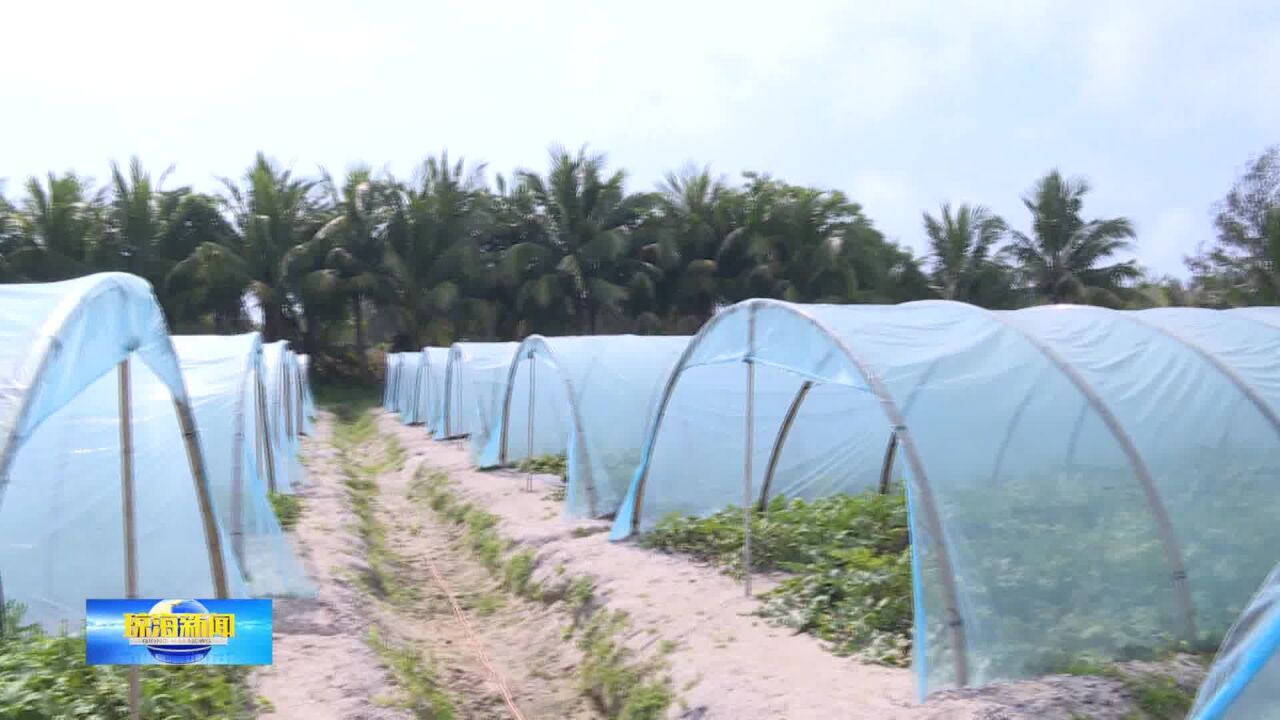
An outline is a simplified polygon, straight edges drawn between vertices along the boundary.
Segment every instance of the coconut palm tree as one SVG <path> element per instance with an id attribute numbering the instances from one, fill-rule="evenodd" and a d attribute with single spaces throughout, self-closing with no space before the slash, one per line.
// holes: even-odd
<path id="1" fill-rule="evenodd" d="M 468 166 L 463 158 L 451 163 L 447 152 L 426 158 L 407 183 L 386 179 L 381 195 L 385 208 L 385 222 L 378 233 L 386 249 L 385 265 L 393 282 L 394 304 L 387 309 L 405 347 L 418 348 L 427 343 L 447 345 L 458 337 L 491 338 L 496 314 L 490 295 L 492 267 L 486 260 L 485 233 L 490 224 L 482 164 Z"/>
<path id="2" fill-rule="evenodd" d="M 1186 261 L 1198 287 L 1204 291 L 1204 300 L 1216 306 L 1247 304 L 1280 304 L 1280 144 L 1269 148 L 1251 161 L 1243 174 L 1215 209 L 1216 239 L 1207 247 Z"/>
<path id="3" fill-rule="evenodd" d="M 959 205 L 954 211 L 949 203 L 943 203 L 938 218 L 924 212 L 923 223 L 929 243 L 932 266 L 930 273 L 934 290 L 943 298 L 987 305 L 1001 288 L 1008 285 L 1008 278 L 995 257 L 996 246 L 1007 231 L 1006 223 L 983 206 Z"/>
<path id="4" fill-rule="evenodd" d="M 772 297 L 799 302 L 849 302 L 856 299 L 861 283 L 849 259 L 869 243 L 883 243 L 883 239 L 862 214 L 860 206 L 852 202 L 841 192 L 791 185 L 762 174 L 746 173 L 747 185 L 735 210 L 739 215 L 736 228 L 726 236 L 717 257 L 719 268 L 726 280 L 727 300 L 736 301 L 751 297 Z"/>
<path id="5" fill-rule="evenodd" d="M 628 297 L 627 289 L 618 283 L 622 273 L 618 267 L 632 249 L 632 235 L 644 221 L 651 198 L 646 195 L 627 196 L 623 186 L 625 175 L 621 170 L 606 175 L 604 155 L 589 155 L 584 146 L 575 156 L 561 147 L 552 147 L 550 169 L 545 177 L 526 169 L 516 175 L 530 194 L 538 209 L 537 218 L 544 225 L 543 266 L 552 265 L 559 281 L 548 280 L 545 272 L 532 281 L 546 287 L 562 284 L 567 287 L 575 318 L 583 333 L 593 334 L 601 312 L 619 312 Z"/>
<path id="6" fill-rule="evenodd" d="M 1005 249 L 1025 284 L 1039 301 L 1052 303 L 1079 302 L 1117 306 L 1127 283 L 1142 274 L 1134 261 L 1108 262 L 1115 254 L 1129 250 L 1135 233 L 1131 222 L 1124 217 L 1087 220 L 1082 219 L 1083 198 L 1091 188 L 1085 179 L 1066 179 L 1056 170 L 1052 170 L 1035 185 L 1023 202 L 1032 215 L 1032 230 L 1030 235 L 1017 231 L 1012 232 L 1013 240 Z"/>
<path id="7" fill-rule="evenodd" d="M 69 172 L 61 176 L 49 172 L 45 183 L 34 177 L 27 179 L 26 196 L 15 216 L 17 228 L 6 256 L 6 263 L 13 273 L 34 281 L 53 281 L 89 274 L 100 268 L 114 267 L 111 259 L 105 257 L 101 243 L 103 194 L 86 179 Z"/>
<path id="8" fill-rule="evenodd" d="M 307 240 L 286 250 L 285 273 L 302 306 L 313 310 L 349 307 L 354 326 L 358 358 L 364 359 L 369 345 L 367 335 L 367 308 L 383 307 L 395 300 L 394 259 L 385 238 L 392 211 L 388 196 L 394 192 L 392 180 L 376 180 L 367 166 L 359 166 L 350 170 L 340 186 L 325 172 L 322 184 L 336 213 Z M 308 329 L 319 319 L 307 313 L 304 326 Z"/>
<path id="9" fill-rule="evenodd" d="M 298 289 L 290 287 L 286 281 L 284 259 L 292 248 L 312 238 L 317 230 L 329 219 L 315 180 L 295 177 L 291 171 L 281 167 L 259 152 L 239 183 L 226 178 L 220 178 L 225 190 L 222 199 L 237 232 L 235 247 L 230 249 L 243 261 L 251 280 L 248 286 L 262 315 L 264 334 L 269 341 L 284 337 L 290 324 L 300 324 Z"/>
<path id="10" fill-rule="evenodd" d="M 711 317 L 717 304 L 722 301 L 716 258 L 725 240 L 735 229 L 734 194 L 723 179 L 712 175 L 710 169 L 687 165 L 681 171 L 668 173 L 659 187 L 656 206 L 660 215 L 656 240 L 643 246 L 640 255 L 643 260 L 661 271 L 659 283 L 649 283 L 649 273 L 637 273 L 631 292 L 638 297 L 652 297 L 652 305 L 678 329 L 693 330 Z M 658 323 L 656 316 L 648 324 Z"/>
<path id="11" fill-rule="evenodd" d="M 207 331 L 205 317 L 214 332 L 231 332 L 243 329 L 245 312 L 244 302 L 246 290 L 254 280 L 248 264 L 229 245 L 211 241 L 200 242 L 183 260 L 176 263 L 167 275 L 164 284 L 163 301 L 170 318 L 170 324 L 176 330 L 196 332 Z"/>

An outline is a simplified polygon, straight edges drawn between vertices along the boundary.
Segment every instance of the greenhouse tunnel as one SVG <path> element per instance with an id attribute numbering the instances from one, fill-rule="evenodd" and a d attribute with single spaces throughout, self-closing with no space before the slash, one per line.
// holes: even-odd
<path id="1" fill-rule="evenodd" d="M 1270 568 L 1280 531 L 1271 520 L 1280 449 L 1275 366 L 1277 330 L 1240 315 L 1207 310 L 1122 312 L 1064 305 L 998 313 L 955 302 L 927 301 L 891 306 L 807 306 L 757 299 L 733 306 L 712 319 L 691 343 L 669 378 L 646 436 L 643 457 L 614 525 L 614 539 L 650 529 L 668 512 L 702 515 L 745 503 L 764 509 L 775 496 L 809 498 L 878 488 L 901 475 L 905 481 L 911 526 L 916 605 L 914 661 L 922 694 L 952 686 L 1042 675 L 1084 654 L 1120 657 L 1136 648 L 1164 649 L 1173 638 L 1200 645 L 1221 636 Z"/>
<path id="2" fill-rule="evenodd" d="M 390 412 L 396 411 L 397 389 L 399 358 L 399 353 L 388 353 L 386 356 L 386 371 L 383 402 L 383 409 Z"/>
<path id="3" fill-rule="evenodd" d="M 310 377 L 310 356 L 306 354 L 299 354 L 297 358 L 299 367 L 300 381 L 302 389 L 302 406 L 304 422 L 303 429 L 303 434 L 314 437 L 316 430 L 315 424 L 316 412 L 313 392 Z"/>
<path id="4" fill-rule="evenodd" d="M 268 494 L 273 481 L 273 455 L 285 450 L 274 447 L 262 385 L 262 346 L 258 332 L 235 335 L 172 336 L 194 412 L 218 518 L 230 539 L 231 549 L 245 575 L 248 591 L 257 596 L 277 595 L 312 596 L 315 588 L 308 580 L 278 522 Z"/>
<path id="5" fill-rule="evenodd" d="M 408 425 L 417 424 L 421 422 L 417 415 L 418 405 L 417 401 L 420 365 L 422 360 L 422 352 L 401 353 L 401 360 L 397 383 L 397 409 L 401 422 Z"/>
<path id="6" fill-rule="evenodd" d="M 1273 720 L 1280 715 L 1280 564 L 1267 578 L 1225 638 L 1199 690 L 1191 711 L 1188 716 L 1189 720 Z"/>
<path id="7" fill-rule="evenodd" d="M 489 429 L 494 426 L 507 371 L 512 361 L 513 355 L 519 344 L 512 342 L 458 342 L 451 345 L 446 365 L 444 399 L 441 410 L 441 420 L 436 424 L 435 439 L 446 439 L 470 437 L 472 446 L 482 448 L 488 436 Z"/>
<path id="8" fill-rule="evenodd" d="M 434 433 L 436 423 L 441 417 L 445 384 L 445 378 L 449 354 L 449 348 L 433 347 L 426 347 L 422 349 L 418 372 L 417 388 L 415 399 L 417 406 L 417 421 L 425 426 L 429 433 Z"/>
<path id="9" fill-rule="evenodd" d="M 566 455 L 567 481 L 565 511 L 570 517 L 600 517 L 614 513 L 622 501 L 640 457 L 640 449 L 655 402 L 673 365 L 690 341 L 688 336 L 636 336 L 632 335 L 548 337 L 534 335 L 525 339 L 514 353 L 500 391 L 499 412 L 483 446 L 476 448 L 480 468 L 503 466 L 541 455 Z"/>
<path id="10" fill-rule="evenodd" d="M 275 480 L 275 491 L 286 494 L 294 494 L 304 475 L 300 454 L 300 439 L 301 427 L 298 420 L 300 401 L 297 385 L 297 376 L 292 365 L 288 341 L 281 340 L 263 344 L 262 357 L 264 376 L 264 388 L 270 415 L 268 427 L 275 437 L 275 447 L 282 451 L 273 454 L 276 463 Z"/>
<path id="11" fill-rule="evenodd" d="M 146 281 L 123 273 L 103 273 L 63 282 L 32 285 L 0 285 L 0 463 L 0 576 L 4 598 L 27 606 L 25 619 L 55 632 L 63 622 L 74 624 L 83 619 L 86 597 L 244 597 L 243 575 L 217 519 L 194 412 L 160 307 Z"/>

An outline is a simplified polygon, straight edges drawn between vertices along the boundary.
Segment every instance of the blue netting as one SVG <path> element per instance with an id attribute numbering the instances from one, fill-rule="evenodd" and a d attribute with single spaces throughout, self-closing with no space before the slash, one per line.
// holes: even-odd
<path id="1" fill-rule="evenodd" d="M 249 591 L 256 595 L 313 595 L 314 589 L 296 558 L 268 499 L 269 469 L 267 418 L 260 414 L 257 383 L 262 371 L 261 343 L 257 332 L 234 336 L 173 336 L 173 340 L 195 415 L 218 518 L 230 537 L 231 549 L 241 565 Z"/>
<path id="2" fill-rule="evenodd" d="M 315 436 L 315 420 L 316 416 L 315 405 L 310 380 L 310 357 L 304 353 L 297 356 L 301 380 L 304 424 L 302 429 L 303 433 L 309 436 Z"/>
<path id="3" fill-rule="evenodd" d="M 0 578 L 6 598 L 28 605 L 28 618 L 49 628 L 83 619 L 85 598 L 125 596 L 125 569 L 122 514 L 120 361 L 128 359 L 133 442 L 138 592 L 143 597 L 214 596 L 213 565 L 198 502 L 196 484 L 175 403 L 189 408 L 186 390 L 158 303 L 145 281 L 127 274 L 105 273 L 64 282 L 35 285 L 0 285 Z M 213 523 L 231 597 L 247 595 L 228 537 L 214 516 Z M 202 454 L 194 462 L 208 475 Z"/>
<path id="4" fill-rule="evenodd" d="M 653 405 L 672 367 L 689 342 L 689 337 L 621 336 L 545 337 L 533 335 L 525 340 L 514 355 L 515 361 L 508 369 L 497 401 L 496 424 L 481 447 L 473 434 L 472 451 L 478 451 L 480 468 L 516 463 L 532 455 L 567 454 L 568 483 L 565 508 L 570 516 L 597 517 L 614 513 L 622 501 L 637 463 Z"/>
<path id="5" fill-rule="evenodd" d="M 267 407 L 270 419 L 268 426 L 274 441 L 274 451 L 276 491 L 291 494 L 304 478 L 301 458 L 299 410 L 300 400 L 297 389 L 297 375 L 290 357 L 287 340 L 263 344 L 263 376 Z"/>
<path id="6" fill-rule="evenodd" d="M 1267 578 L 1227 635 L 1200 689 L 1189 717 L 1193 720 L 1275 720 L 1280 717 L 1280 604 L 1280 565 Z"/>
<path id="7" fill-rule="evenodd" d="M 420 351 L 410 353 L 401 353 L 397 371 L 396 392 L 397 396 L 396 405 L 401 421 L 406 424 L 416 424 L 422 422 L 418 416 L 419 404 L 417 400 L 419 377 L 419 369 L 422 356 Z"/>
<path id="8" fill-rule="evenodd" d="M 442 417 L 433 434 L 438 439 L 472 436 L 472 441 L 482 447 L 496 418 L 508 368 L 518 344 L 510 342 L 500 343 L 482 343 L 460 342 L 451 346 L 447 362 Z"/>
<path id="9" fill-rule="evenodd" d="M 434 433 L 437 426 L 442 420 L 445 378 L 449 353 L 449 348 L 427 347 L 422 350 L 419 366 L 416 401 L 417 401 L 417 419 L 426 426 L 428 432 Z"/>
<path id="10" fill-rule="evenodd" d="M 396 353 L 388 353 L 386 357 L 387 364 L 385 378 L 383 405 L 384 410 L 393 412 L 397 410 L 397 404 L 398 399 L 397 386 L 398 374 L 400 359 L 400 354 Z"/>
<path id="11" fill-rule="evenodd" d="M 703 515 L 743 501 L 760 505 L 779 495 L 808 498 L 874 488 L 884 471 L 909 483 L 917 575 L 916 661 L 924 693 L 952 685 L 1040 675 L 1082 654 L 1110 656 L 1221 636 L 1269 567 L 1280 533 L 1274 520 L 1274 482 L 1280 467 L 1280 426 L 1276 421 L 1280 329 L 1258 318 L 1280 318 L 1274 311 L 1161 310 L 1131 313 L 1061 305 L 998 314 L 958 303 L 930 301 L 891 306 L 802 306 L 751 300 L 720 313 L 700 332 L 670 378 L 646 439 L 642 460 L 614 527 L 614 538 L 649 528 L 668 511 Z M 751 477 L 745 486 L 747 359 L 754 368 L 754 408 L 751 418 Z M 899 469 L 882 467 L 896 435 Z"/>

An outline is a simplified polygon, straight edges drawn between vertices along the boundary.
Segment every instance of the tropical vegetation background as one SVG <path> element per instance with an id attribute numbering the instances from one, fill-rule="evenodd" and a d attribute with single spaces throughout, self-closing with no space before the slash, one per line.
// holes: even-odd
<path id="1" fill-rule="evenodd" d="M 1089 183 L 1053 170 L 1028 184 L 1023 217 L 1000 218 L 982 206 L 945 204 L 922 211 L 923 258 L 884 238 L 857 202 L 839 190 L 801 186 L 755 171 L 731 179 L 693 165 L 671 172 L 653 191 L 627 188 L 625 171 L 610 168 L 604 155 L 552 147 L 546 171 L 522 170 L 489 179 L 485 166 L 442 154 L 427 157 L 409 179 L 358 165 L 341 177 L 299 174 L 260 153 L 239 178 L 223 178 L 215 195 L 165 184 L 167 172 L 153 174 L 135 158 L 125 168 L 113 163 L 105 184 L 71 171 L 0 189 L 0 282 L 47 282 L 109 269 L 135 273 L 152 282 L 175 332 L 233 332 L 259 326 L 269 340 L 287 339 L 314 356 L 320 377 L 369 378 L 368 348 L 404 350 L 459 340 L 513 339 L 531 333 L 692 333 L 722 305 L 755 296 L 806 302 L 888 303 L 943 297 L 1000 309 L 1063 301 L 1127 308 L 1174 305 L 1280 304 L 1280 145 L 1249 160 L 1242 175 L 1214 208 L 1216 237 L 1205 238 L 1200 253 L 1187 259 L 1187 279 L 1151 277 L 1132 256 L 1130 244 L 1138 230 L 1126 217 L 1094 218 L 1086 208 Z"/>

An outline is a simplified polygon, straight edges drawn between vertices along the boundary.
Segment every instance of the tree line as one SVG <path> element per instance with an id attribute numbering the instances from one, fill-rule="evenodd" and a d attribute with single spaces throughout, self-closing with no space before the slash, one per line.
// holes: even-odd
<path id="1" fill-rule="evenodd" d="M 1216 235 L 1187 260 L 1189 281 L 1150 277 L 1135 260 L 1123 260 L 1137 234 L 1129 218 L 1090 218 L 1084 207 L 1090 184 L 1053 170 L 1034 182 L 1024 198 L 1026 217 L 1007 220 L 976 204 L 945 205 L 922 214 L 923 258 L 884 237 L 858 203 L 839 190 L 795 185 L 766 174 L 747 171 L 734 181 L 693 165 L 671 173 L 652 191 L 628 191 L 625 172 L 609 168 L 603 155 L 552 147 L 546 171 L 522 170 L 488 179 L 484 165 L 430 155 L 408 179 L 358 165 L 337 180 L 324 171 L 305 177 L 259 153 L 240 178 L 221 178 L 218 193 L 165 187 L 169 171 L 154 176 L 135 158 L 126 168 L 113 163 L 105 185 L 73 172 L 29 178 L 15 197 L 0 191 L 0 282 L 48 282 L 106 270 L 128 271 L 150 280 L 175 332 L 233 332 L 259 326 L 268 339 L 288 339 L 324 359 L 347 353 L 359 365 L 373 343 L 407 349 L 459 340 L 515 339 L 528 334 L 692 333 L 721 306 L 755 296 L 825 303 L 889 303 L 942 297 L 999 309 L 1065 301 L 1131 308 L 1164 305 L 1280 304 L 1280 145 L 1257 155 L 1214 210 Z"/>

